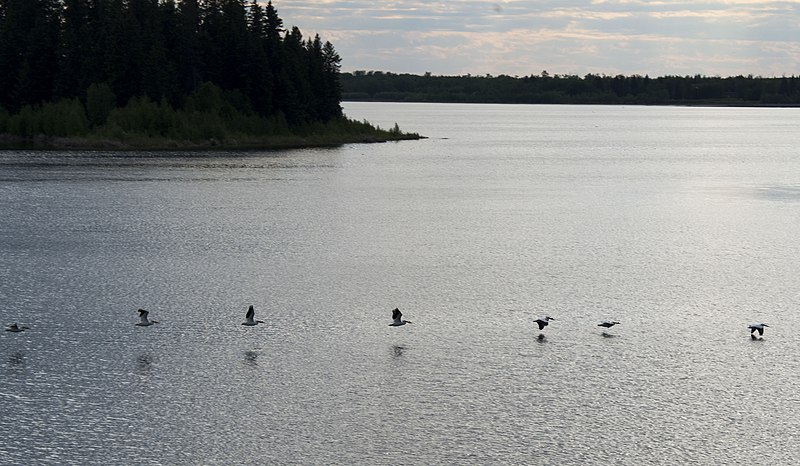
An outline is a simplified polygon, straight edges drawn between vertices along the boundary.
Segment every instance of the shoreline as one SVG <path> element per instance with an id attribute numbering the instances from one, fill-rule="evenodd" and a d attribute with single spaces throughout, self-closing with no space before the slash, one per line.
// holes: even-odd
<path id="1" fill-rule="evenodd" d="M 224 150 L 282 150 L 341 146 L 348 144 L 370 144 L 427 139 L 413 132 L 383 136 L 373 134 L 333 136 L 327 135 L 303 137 L 299 136 L 264 138 L 231 138 L 227 140 L 220 140 L 213 138 L 201 141 L 179 140 L 163 138 L 136 138 L 126 141 L 105 138 L 77 137 L 62 137 L 39 135 L 29 138 L 24 138 L 7 134 L 0 134 L 0 150 L 67 151 L 83 150 L 88 151 L 201 151 Z"/>

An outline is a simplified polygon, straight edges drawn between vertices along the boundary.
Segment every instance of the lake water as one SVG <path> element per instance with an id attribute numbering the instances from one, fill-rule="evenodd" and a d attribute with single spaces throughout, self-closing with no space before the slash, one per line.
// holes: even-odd
<path id="1" fill-rule="evenodd" d="M 0 332 L 0 464 L 732 464 L 737 463 L 796 464 L 800 459 L 800 240 L 800 110 L 787 109 L 682 108 L 345 103 L 348 116 L 424 134 L 422 141 L 272 152 L 160 153 L 0 152 L 0 319 L 33 327 L 24 333 Z M 770 324 L 762 340 L 751 340 L 747 326 L 756 320 Z M 137 308 L 147 308 L 159 325 L 137 328 Z M 250 303 L 265 325 L 240 326 Z M 388 327 L 395 306 L 414 324 Z M 541 333 L 532 321 L 541 313 L 557 318 Z M 604 335 L 597 323 L 606 317 L 623 322 Z"/>

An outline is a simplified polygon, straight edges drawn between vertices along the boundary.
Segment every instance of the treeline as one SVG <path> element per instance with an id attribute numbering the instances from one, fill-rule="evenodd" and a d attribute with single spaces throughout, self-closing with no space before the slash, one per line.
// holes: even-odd
<path id="1" fill-rule="evenodd" d="M 340 57 L 330 42 L 322 42 L 319 36 L 305 39 L 298 27 L 286 28 L 271 2 L 264 6 L 252 0 L 0 0 L 0 130 L 8 141 L 36 136 L 123 136 L 173 138 L 220 137 L 233 131 L 237 136 L 293 132 L 302 134 L 336 120 L 335 126 L 347 125 L 341 109 Z M 357 132 L 366 129 L 362 123 L 355 123 Z"/>
<path id="2" fill-rule="evenodd" d="M 155 102 L 165 101 L 179 108 L 187 96 L 205 82 L 211 82 L 223 90 L 241 92 L 242 106 L 249 106 L 254 112 L 265 116 L 283 113 L 290 123 L 325 120 L 341 115 L 339 72 L 340 58 L 330 42 L 322 43 L 319 37 L 305 40 L 297 27 L 286 30 L 273 5 L 260 6 L 256 1 L 222 0 L 0 0 L 0 106 L 13 113 L 25 106 L 73 98 L 84 100 L 91 84 L 108 84 L 118 106 L 125 106 L 133 97 L 146 97 Z"/>
<path id="3" fill-rule="evenodd" d="M 398 74 L 376 71 L 358 71 L 351 73 L 342 73 L 343 100 L 410 101 L 421 102 L 525 103 L 534 104 L 633 104 L 656 105 L 800 105 L 800 77 L 763 78 L 750 76 L 723 77 L 693 76 L 668 76 L 653 78 L 646 76 L 613 76 L 590 74 L 584 76 L 539 74 L 521 77 L 501 76 L 445 76 Z"/>

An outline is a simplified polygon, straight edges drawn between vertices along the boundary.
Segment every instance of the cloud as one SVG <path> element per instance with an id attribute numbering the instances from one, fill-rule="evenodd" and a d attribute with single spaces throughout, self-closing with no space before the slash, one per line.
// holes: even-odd
<path id="1" fill-rule="evenodd" d="M 581 75 L 586 73 L 633 74 L 781 75 L 800 73 L 800 1 L 740 0 L 673 1 L 617 0 L 513 0 L 479 1 L 472 0 L 344 1 L 277 0 L 272 2 L 287 25 L 298 25 L 307 36 L 316 33 L 333 42 L 343 59 L 343 69 L 444 74 L 494 74 L 527 75 L 545 69 L 552 73 Z"/>

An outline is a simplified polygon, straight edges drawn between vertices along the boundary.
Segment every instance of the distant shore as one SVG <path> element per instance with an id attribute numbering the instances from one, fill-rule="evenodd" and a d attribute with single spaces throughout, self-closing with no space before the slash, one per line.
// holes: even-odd
<path id="1" fill-rule="evenodd" d="M 800 104 L 792 103 L 766 103 L 755 101 L 737 101 L 721 100 L 699 101 L 681 101 L 658 103 L 628 102 L 613 103 L 605 102 L 536 102 L 532 103 L 528 102 L 512 102 L 474 101 L 422 100 L 389 100 L 373 98 L 354 98 L 351 96 L 346 96 L 343 102 L 363 102 L 386 103 L 436 103 L 451 104 L 455 103 L 462 104 L 491 104 L 514 105 L 563 105 L 567 106 L 574 105 L 631 106 L 670 107 L 718 107 L 741 108 L 800 108 Z"/>
<path id="2" fill-rule="evenodd" d="M 551 75 L 544 70 L 540 75 L 518 76 L 476 76 L 472 75 L 446 76 L 399 74 L 376 71 L 357 71 L 341 75 L 343 101 L 468 103 L 596 105 L 689 106 L 795 108 L 800 107 L 800 76 L 786 76 L 774 78 L 747 76 L 718 77 L 714 76 L 663 76 L 659 77 L 588 74 L 584 76 L 568 75 Z"/>

